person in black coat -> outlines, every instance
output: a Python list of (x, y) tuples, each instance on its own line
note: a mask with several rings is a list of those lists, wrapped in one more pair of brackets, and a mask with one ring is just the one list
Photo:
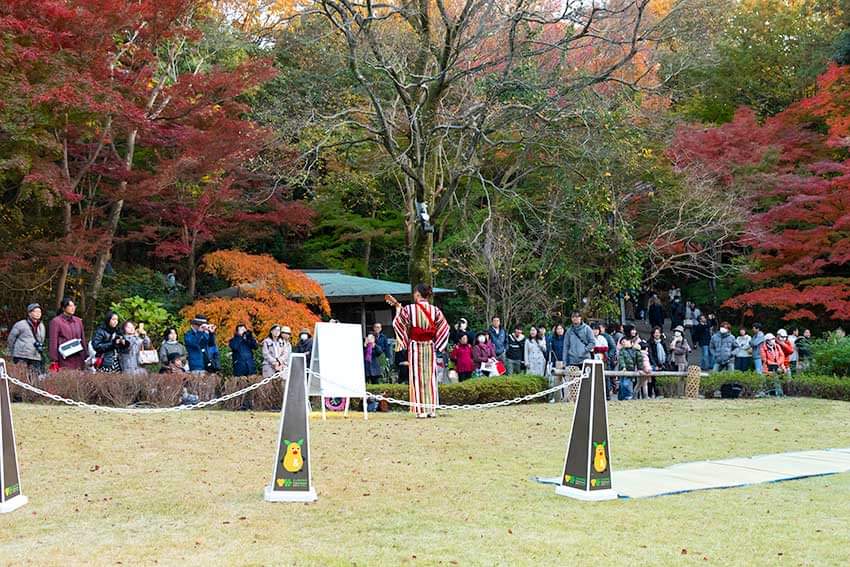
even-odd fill
[(375, 335), (371, 333), (366, 337), (363, 348), (364, 358), (364, 362), (366, 382), (370, 384), (378, 384), (381, 380), (382, 374), (382, 370), (379, 358), (384, 353), (376, 341)]
[(663, 328), (665, 316), (664, 309), (660, 299), (659, 299), (657, 294), (653, 293), (649, 301), (647, 317), (649, 322), (652, 327), (659, 327)]
[(395, 352), (394, 360), (398, 371), (398, 383), (403, 384), (408, 384), (409, 380), (409, 366), (407, 349), (403, 349)]
[(121, 368), (118, 356), (118, 350), (126, 347), (127, 343), (124, 338), (119, 329), (119, 319), (117, 314), (111, 311), (108, 311), (102, 324), (96, 329), (91, 341), (91, 345), (96, 354), (97, 359), (96, 368), (99, 372), (120, 372)]
[(700, 365), (702, 370), (710, 370), (713, 366), (713, 362), (710, 355), (709, 346), (712, 334), (712, 328), (705, 315), (700, 315), (698, 323), (692, 327), (691, 331), (692, 341), (694, 345), (699, 347), (701, 356)]
[(301, 353), (306, 354), (306, 363), (308, 368), (310, 367), (313, 343), (313, 339), (308, 329), (302, 328), (299, 333), (299, 340), (292, 350), (293, 353)]
[(235, 334), (229, 343), (233, 361), (233, 370), (234, 376), (248, 376), (256, 374), (256, 364), (252, 352), (258, 348), (258, 343), (252, 334), (245, 325), (240, 324), (236, 328)]
[(676, 296), (671, 302), (669, 312), (670, 310), (671, 328), (684, 325), (685, 313), (685, 307), (681, 300)]

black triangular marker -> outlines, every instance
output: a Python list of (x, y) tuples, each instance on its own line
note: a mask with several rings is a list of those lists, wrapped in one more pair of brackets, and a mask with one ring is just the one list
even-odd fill
[(557, 494), (584, 500), (605, 500), (617, 498), (617, 493), (612, 489), (608, 426), (606, 388), (603, 362), (598, 360), (583, 361), (582, 370), (582, 380), (574, 411), (572, 427), (560, 483), (556, 490)]
[(265, 488), (264, 497), (267, 502), (308, 502), (315, 501), (317, 497), (311, 478), (311, 457), (309, 431), (309, 408), (306, 387), (306, 354), (295, 354), (290, 356), (288, 377), (283, 399), (281, 421), (278, 439), (278, 444), (271, 485)]
[(28, 503), (28, 498), (21, 493), (20, 474), (17, 457), (14, 431), (11, 412), (8, 382), (5, 378), (6, 374), (6, 365), (5, 360), (0, 359), (0, 373), (2, 377), (0, 387), (0, 513), (8, 513)]

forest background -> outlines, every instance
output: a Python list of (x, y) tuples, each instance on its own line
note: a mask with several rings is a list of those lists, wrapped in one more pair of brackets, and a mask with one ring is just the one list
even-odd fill
[[(593, 317), (616, 317), (619, 293), (682, 285), (687, 297), (740, 321), (797, 322), (828, 330), (850, 316), (850, 9), (842, 0), (613, 0), (548, 2), (529, 0), (393, 0), (379, 4), (346, 0), (7, 0), (0, 8), (0, 304), (5, 326), (21, 317), (24, 306), (37, 300), (52, 309), (64, 295), (74, 297), (88, 323), (117, 303), (129, 314), (165, 325), (199, 309), (222, 320), (250, 319), (259, 328), (279, 320), (300, 326), (330, 312), (320, 289), (291, 268), (324, 268), (398, 281), (425, 281), (459, 290), (443, 302), (451, 319), (464, 315), (477, 327), (497, 313), (510, 323), (550, 322), (577, 306)], [(205, 295), (231, 285), (240, 289), (238, 298), (210, 299)], [(167, 291), (163, 276), (174, 267), (180, 290)]]

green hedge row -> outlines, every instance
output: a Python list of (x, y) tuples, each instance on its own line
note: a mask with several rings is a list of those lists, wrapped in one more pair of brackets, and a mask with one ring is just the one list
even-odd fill
[[(709, 372), (708, 376), (703, 376), (700, 381), (700, 393), (707, 397), (713, 397), (715, 391), (720, 390), (721, 386), (727, 383), (739, 383), (743, 388), (742, 396), (747, 397), (751, 397), (758, 392), (771, 387), (772, 381), (768, 382), (765, 376), (752, 372), (745, 372), (735, 371), (733, 372)], [(669, 392), (675, 392), (674, 386), (679, 379), (675, 377), (667, 377), (666, 376), (656, 378), (656, 382), (661, 385), (665, 391), (665, 395), (673, 395)]]
[[(488, 378), (484, 377), (471, 379), (457, 384), (442, 384), (438, 386), (440, 404), (472, 404), (493, 402), (520, 397), (544, 390), (549, 386), (547, 379), (539, 376), (525, 375), (515, 375), (506, 377)], [(369, 392), (409, 401), (409, 386), (405, 384), (370, 384), (366, 386)], [(545, 398), (539, 398), (538, 401), (545, 401)]]
[[(783, 380), (782, 386), (786, 395), (791, 395), (850, 401), (850, 378), (845, 377), (820, 375), (804, 373), (796, 375), (789, 379)], [(743, 388), (742, 397), (751, 397), (758, 393), (772, 388), (773, 378), (753, 372), (713, 372), (700, 379), (700, 393), (707, 397), (713, 397), (715, 392), (719, 391), (722, 385), (729, 383), (739, 383)], [(673, 390), (677, 378), (671, 377), (658, 377), (657, 382), (662, 385), (666, 393)]]

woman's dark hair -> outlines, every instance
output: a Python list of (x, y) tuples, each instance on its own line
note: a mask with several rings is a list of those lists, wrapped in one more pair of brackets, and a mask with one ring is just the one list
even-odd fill
[(490, 335), (489, 337), (489, 333), (484, 331), (481, 331), (476, 334), (476, 342), (479, 337), (483, 336), (489, 341)]
[(66, 297), (63, 297), (60, 303), (60, 311), (64, 311), (71, 303), (74, 303), (73, 299), (69, 297), (65, 296)]
[(432, 295), (433, 291), (431, 286), (423, 283), (415, 285), (415, 291), (424, 299), (429, 299)]
[(135, 327), (135, 322), (130, 319), (124, 321), (120, 324), (120, 328), (122, 332), (125, 332), (127, 324), (133, 324)]
[(273, 338), (272, 331), (277, 328), (277, 329), (281, 329), (281, 326), (277, 324), (275, 324), (269, 329), (268, 338)]
[[(109, 310), (111, 311), (107, 311), (105, 317), (103, 321), (103, 327), (107, 329), (111, 329), (112, 327), (110, 325), (110, 321), (113, 317), (117, 317), (117, 314), (113, 311)], [(120, 325), (120, 320), (119, 322), (119, 327)], [(116, 326), (117, 330), (118, 326)]]
[(241, 327), (245, 328), (247, 332), (247, 329), (248, 331), (247, 325), (243, 323), (240, 323), (236, 325), (234, 329), (234, 337), (238, 335), (238, 329)]
[(166, 342), (171, 331), (174, 331), (177, 336), (179, 337), (179, 335), (176, 328), (172, 327), (168, 327), (165, 331), (163, 335), (162, 342)]

